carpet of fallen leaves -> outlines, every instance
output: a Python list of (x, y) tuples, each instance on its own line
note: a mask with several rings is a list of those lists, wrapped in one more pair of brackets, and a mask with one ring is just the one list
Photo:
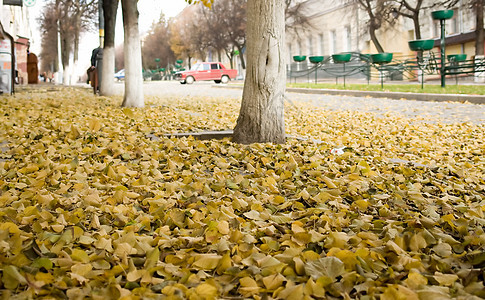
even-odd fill
[(333, 112), (299, 103), (287, 104), (286, 111), (287, 133), (292, 136), (285, 145), (262, 144), (238, 145), (228, 139), (199, 141), (192, 138), (168, 138), (167, 133), (234, 128), (240, 104), (238, 100), (183, 98), (148, 98), (145, 109), (122, 109), (121, 98), (94, 97), (89, 90), (70, 88), (24, 90), (11, 97), (0, 97), (0, 294), (9, 299), (41, 298), (46, 299), (213, 299), (217, 298), (306, 299), (477, 299), (485, 297), (485, 129), (483, 124), (429, 122), (388, 113), (384, 116), (344, 111)]

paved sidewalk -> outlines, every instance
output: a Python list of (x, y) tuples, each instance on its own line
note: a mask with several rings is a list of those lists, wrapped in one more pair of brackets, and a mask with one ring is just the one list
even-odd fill
[(340, 90), (326, 89), (315, 89), (293, 88), (287, 88), (287, 92), (314, 94), (343, 95), (347, 96), (366, 97), (384, 98), (391, 99), (398, 99), (426, 101), (447, 102), (451, 101), (456, 102), (467, 102), (477, 104), (485, 104), (485, 95), (474, 95), (452, 94), (438, 94), (416, 93), (393, 92), (371, 91)]
[[(450, 95), (440, 95), (423, 94), (429, 97), (426, 101), (414, 99), (414, 94), (406, 93), (398, 93), (402, 96), (381, 92), (377, 95), (372, 96), (367, 92), (362, 92), (359, 96), (355, 93), (348, 93), (355, 91), (338, 90), (333, 94), (328, 90), (292, 89), (287, 89), (286, 99), (289, 103), (306, 102), (317, 107), (322, 107), (329, 110), (340, 111), (345, 110), (350, 111), (375, 113), (379, 116), (384, 116), (389, 113), (396, 114), (411, 118), (416, 118), (416, 122), (431, 122), (454, 123), (470, 122), (476, 124), (485, 124), (485, 104), (471, 104), (474, 97), (468, 96), (470, 100), (460, 101), (460, 97), (453, 97), (453, 101), (447, 100)], [(145, 96), (162, 97), (182, 97), (186, 98), (197, 97), (212, 97), (234, 99), (241, 99), (243, 88), (242, 83), (216, 84), (212, 82), (196, 82), (190, 85), (182, 85), (176, 81), (155, 81), (144, 83), (144, 92)], [(124, 84), (116, 83), (119, 94), (123, 94)]]
[[(485, 104), (485, 95), (475, 95), (453, 94), (441, 94), (419, 93), (394, 92), (372, 91), (345, 90), (331, 89), (322, 89), (300, 88), (286, 88), (286, 91), (292, 93), (315, 94), (348, 96), (361, 97), (384, 98), (388, 99), (407, 100), (429, 101), (442, 102), (460, 102), (462, 103), (467, 102), (475, 104)], [(230, 84), (226, 86), (214, 86), (221, 88), (242, 88), (241, 84)]]

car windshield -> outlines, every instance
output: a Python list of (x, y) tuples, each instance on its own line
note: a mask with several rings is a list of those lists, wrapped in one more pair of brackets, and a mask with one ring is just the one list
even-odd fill
[(192, 71), (197, 71), (200, 65), (199, 63), (195, 64), (189, 69)]

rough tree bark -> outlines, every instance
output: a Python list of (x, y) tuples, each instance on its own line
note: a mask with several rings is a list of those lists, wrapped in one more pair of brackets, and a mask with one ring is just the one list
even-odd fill
[[(400, 6), (398, 10), (396, 12), (401, 15), (412, 20), (414, 28), (415, 34), (416, 39), (420, 39), (422, 38), (421, 31), (420, 18), (420, 14), (423, 4), (423, 0), (410, 1), (406, 0), (402, 0), (400, 1), (399, 2)], [(412, 5), (410, 4), (414, 4), (414, 8)], [(405, 10), (402, 9), (404, 8)]]
[[(102, 69), (102, 73), (104, 78), (114, 78), (115, 60), (115, 35), (116, 17), (118, 6), (118, 0), (103, 0), (104, 23), (105, 27), (105, 32), (103, 52)], [(114, 84), (114, 80), (102, 80), (100, 90), (100, 95), (107, 96), (111, 96), (115, 94)]]
[(124, 35), (124, 50), (125, 72), (125, 88), (124, 99), (122, 105), (124, 107), (144, 107), (142, 67), (141, 52), (138, 24), (138, 14), (137, 4), (138, 0), (121, 0), (122, 8)]
[(371, 40), (379, 53), (383, 53), (384, 49), (378, 39), (377, 35), (377, 31), (381, 28), (383, 20), (382, 19), (382, 13), (384, 5), (384, 1), (362, 0), (357, 0), (357, 3), (364, 9), (367, 14), (369, 18), (369, 33)]
[[(71, 85), (70, 77), (70, 57), (72, 41), (71, 39), (71, 35), (65, 31), (63, 32), (61, 28), (61, 60), (63, 67), (63, 84), (66, 85)], [(65, 25), (61, 25), (61, 27), (63, 26)]]
[(475, 6), (476, 14), (476, 42), (475, 47), (477, 56), (484, 55), (484, 42), (485, 38), (484, 23), (484, 5), (485, 5), (483, 0), (475, 0), (475, 3), (472, 4)]
[(371, 20), (371, 23), (369, 27), (369, 33), (371, 40), (376, 48), (376, 50), (379, 52), (377, 53), (381, 53), (385, 52), (377, 37), (376, 31), (381, 27), (376, 25), (375, 26), (375, 21)]
[(248, 20), (247, 25), (247, 75), (245, 80), (241, 107), (240, 112), (234, 132), (233, 141), (245, 144), (260, 142), (285, 143), (284, 110), (284, 97), (286, 78), (286, 72), (283, 47), (285, 30), (285, 2), (280, 0), (248, 0), (247, 13)]

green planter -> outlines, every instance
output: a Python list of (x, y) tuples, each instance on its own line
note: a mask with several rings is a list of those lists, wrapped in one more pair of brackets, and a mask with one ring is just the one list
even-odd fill
[(334, 62), (337, 63), (342, 63), (350, 61), (351, 55), (351, 53), (343, 53), (341, 54), (333, 54), (332, 57)]
[(461, 62), (466, 61), (467, 55), (468, 54), (455, 54), (453, 55), (448, 55), (447, 57), (448, 61), (453, 62)]
[(386, 64), (391, 62), (393, 57), (393, 53), (380, 53), (376, 54), (372, 54), (371, 56), (371, 60), (373, 63), (380, 64)]
[(177, 64), (182, 64), (183, 62), (183, 60), (179, 60), (181, 59), (177, 60), (176, 61)]
[(306, 60), (306, 56), (301, 56), (302, 55), (298, 56), (293, 56), (293, 60), (296, 62), (301, 62)]
[(324, 56), (310, 56), (309, 59), (311, 63), (319, 63), (323, 61), (324, 60)]
[(454, 11), (452, 10), (438, 10), (440, 11), (435, 11), (430, 14), (432, 14), (432, 18), (436, 20), (441, 20), (450, 19), (453, 17)]
[(431, 50), (434, 46), (435, 41), (431, 39), (427, 40), (416, 40), (410, 41), (408, 42), (409, 48), (413, 51), (424, 51)]

